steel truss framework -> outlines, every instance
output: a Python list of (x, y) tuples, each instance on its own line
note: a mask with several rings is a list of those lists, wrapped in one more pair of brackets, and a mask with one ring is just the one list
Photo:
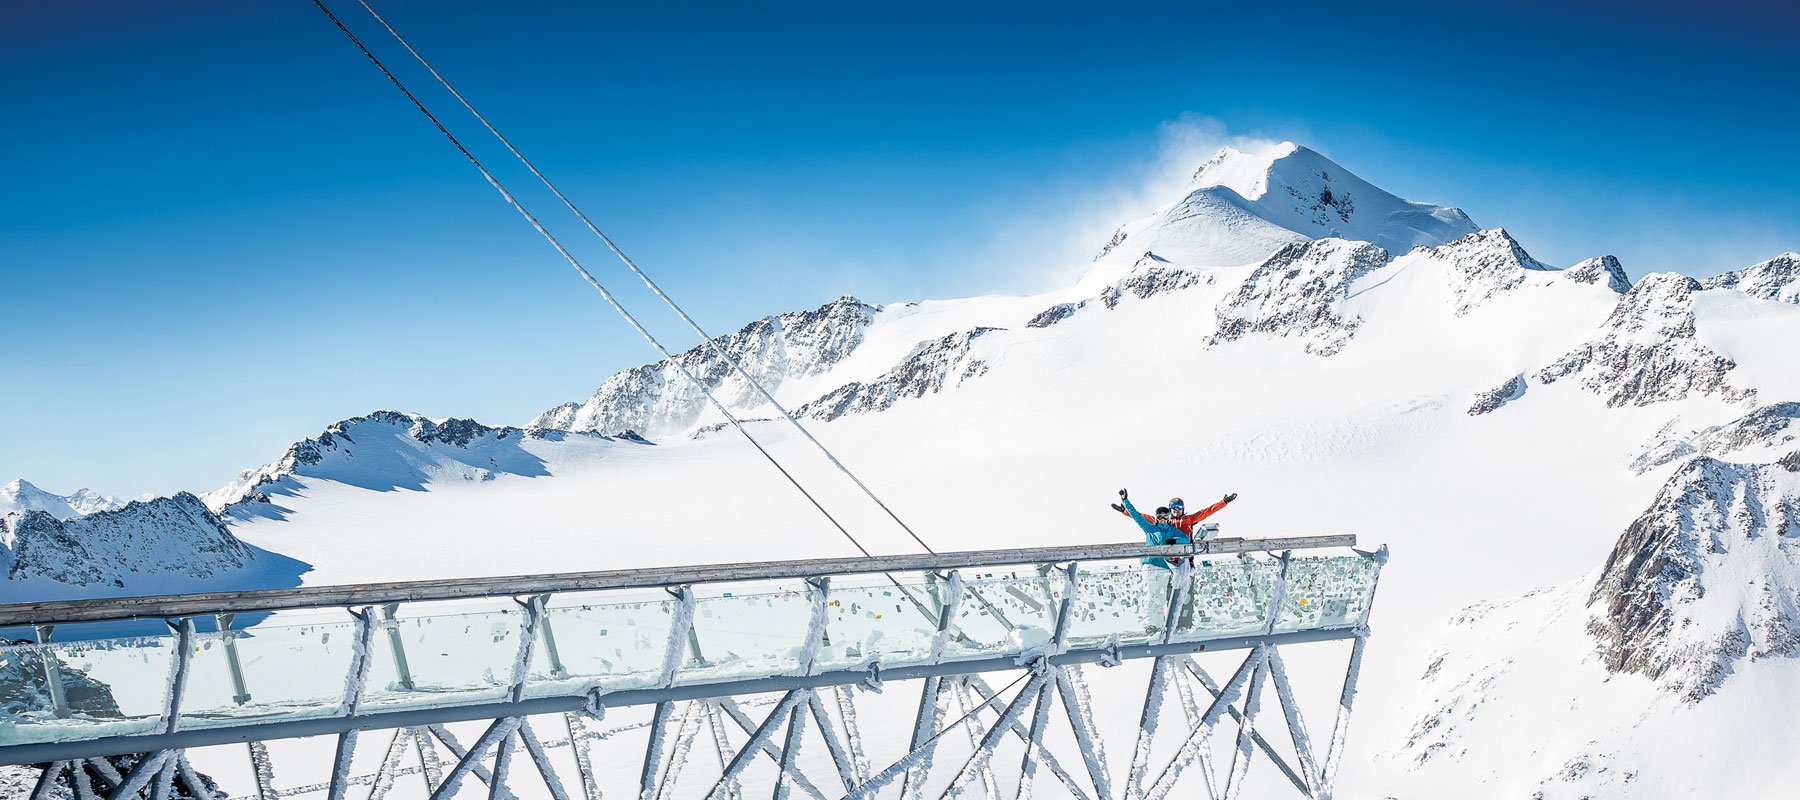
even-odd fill
[[(325, 718), (190, 731), (177, 729), (195, 633), (192, 616), (170, 622), (176, 642), (162, 722), (149, 734), (48, 745), (0, 746), (0, 763), (41, 763), (44, 767), (31, 800), (72, 796), (79, 800), (196, 798), (222, 800), (222, 794), (189, 763), (187, 748), (235, 743), (246, 746), (256, 786), (232, 794), (266, 800), (319, 789), (331, 800), (355, 796), (383, 800), (403, 776), (418, 775), (432, 800), (485, 795), (491, 800), (515, 798), (508, 781), (532, 780), (552, 800), (602, 800), (593, 747), (619, 732), (600, 729), (608, 708), (651, 706), (652, 713), (636, 791), (639, 800), (665, 800), (703, 785), (708, 799), (737, 800), (744, 795), (746, 771), (758, 763), (774, 764), (773, 798), (959, 797), (968, 792), (1029, 800), (1042, 771), (1078, 800), (1165, 800), (1179, 785), (1214, 800), (1242, 797), (1249, 767), (1260, 752), (1301, 798), (1330, 798), (1346, 739), (1376, 584), (1370, 581), (1362, 619), (1353, 627), (1277, 632), (1290, 555), (1283, 551), (1266, 622), (1259, 633), (1204, 641), (1174, 641), (1173, 633), (1184, 610), (1191, 560), (1176, 565), (1160, 636), (1149, 644), (1070, 647), (1070, 616), (1080, 596), (1080, 563), (1044, 564), (1045, 584), (1059, 574), (1062, 586), (1051, 640), (1016, 657), (952, 661), (942, 659), (959, 607), (966, 600), (984, 602), (954, 570), (939, 575), (931, 664), (891, 670), (818, 671), (815, 666), (825, 638), (830, 577), (808, 578), (811, 615), (797, 671), (787, 675), (695, 685), (676, 685), (680, 665), (700, 654), (693, 632), (693, 590), (675, 586), (676, 611), (664, 652), (662, 681), (656, 687), (574, 697), (526, 698), (528, 670), (539, 646), (557, 661), (542, 593), (520, 600), (522, 629), (506, 702), (359, 714), (379, 631), (394, 629), (393, 606), (352, 608), (357, 641), (337, 715)], [(1112, 774), (1083, 667), (1112, 667), (1131, 659), (1152, 659), (1131, 759), (1124, 775)], [(1352, 643), (1329, 740), (1318, 751), (1296, 701), (1281, 649), (1333, 639)], [(906, 753), (877, 771), (871, 764), (857, 715), (855, 695), (917, 680), (921, 688)], [(320, 733), (337, 735), (330, 781), (320, 786), (277, 791), (266, 741)], [(1265, 737), (1258, 719), (1271, 684), (1292, 745), (1287, 756)], [(366, 731), (379, 731), (383, 756), (374, 774), (352, 775), (351, 761)], [(1225, 681), (1216, 680), (1193, 656), (1204, 651), (1239, 651), (1245, 655)], [(806, 774), (799, 757), (810, 742), (823, 743), (831, 770), (824, 776)], [(487, 720), (484, 731), (465, 747), (446, 725)], [(1059, 756), (1045, 736), (1057, 716), (1074, 744)], [(548, 751), (569, 747), (576, 772), (565, 782)], [(697, 773), (695, 747), (712, 751), (718, 768)], [(1014, 741), (1021, 752), (1015, 771), (995, 760)], [(554, 742), (542, 737), (532, 721), (560, 728)], [(514, 762), (522, 750), (533, 776), (521, 778)], [(1223, 764), (1214, 747), (1222, 735), (1232, 742)], [(1164, 719), (1171, 700), (1182, 716), (1175, 726)], [(236, 692), (248, 697), (231, 652)], [(1386, 562), (1386, 548), (1363, 555), (1379, 565)], [(403, 681), (408, 680), (403, 651), (394, 651)]]

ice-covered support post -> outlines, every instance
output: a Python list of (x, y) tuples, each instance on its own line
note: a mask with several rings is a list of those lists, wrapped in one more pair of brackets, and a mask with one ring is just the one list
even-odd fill
[[(973, 752), (958, 771), (945, 791), (943, 797), (960, 797), (963, 786), (986, 767), (993, 755), (1001, 738), (1008, 732), (1026, 707), (1048, 689), (1052, 672), (1046, 671), (1033, 676), (1006, 707), (998, 721), (981, 737)], [(976, 710), (971, 710), (967, 716), (973, 717)], [(856, 796), (854, 791), (850, 797)]]
[(568, 672), (560, 657), (560, 652), (557, 644), (549, 615), (545, 612), (541, 614), (540, 625), (542, 631), (543, 645), (550, 669), (550, 674), (553, 678), (560, 679), (568, 677)]
[(1269, 599), (1269, 606), (1263, 634), (1268, 635), (1273, 633), (1280, 620), (1286, 601), (1288, 572), (1291, 562), (1291, 551), (1285, 551), (1278, 557), (1279, 567), (1278, 574)]
[[(706, 794), (706, 798), (717, 798), (724, 787), (737, 781), (746, 767), (765, 746), (771, 744), (771, 740), (784, 719), (788, 719), (802, 698), (801, 690), (790, 690), (783, 697), (763, 722), (751, 735), (749, 741), (735, 755), (718, 780)], [(787, 754), (784, 749), (782, 774), (787, 774), (789, 764), (785, 763)]]
[[(1106, 762), (1103, 742), (1095, 725), (1086, 687), (1074, 667), (1052, 666), (1048, 669), (1055, 690), (1060, 697), (1099, 800), (1111, 800), (1111, 781)], [(1063, 601), (1059, 610), (1050, 655), (1060, 654), (1066, 646), (1070, 620), (1077, 602), (1079, 590), (1078, 565), (1072, 562), (1065, 569)], [(1171, 608), (1178, 608), (1178, 603), (1172, 603)]]
[(1259, 660), (1245, 693), (1244, 710), (1236, 743), (1230, 772), (1228, 776), (1222, 800), (1231, 800), (1237, 796), (1243, 785), (1254, 752), (1255, 718), (1260, 708), (1261, 685), (1268, 669), (1269, 653), (1273, 648), (1264, 646), (1264, 658)]
[[(1033, 716), (1025, 738), (1025, 748), (1021, 761), (1021, 772), (1015, 796), (1016, 800), (1029, 800), (1033, 789), (1037, 763), (1037, 756), (1048, 720), (1051, 700), (1047, 693), (1041, 691), (1036, 699)], [(1066, 646), (1070, 616), (1076, 599), (1078, 565), (1072, 562), (1067, 566), (1063, 599), (1058, 609), (1052, 643), (1045, 657), (1060, 653)], [(1049, 574), (1053, 567), (1047, 566), (1040, 569), (1040, 580), (1047, 602), (1054, 602), (1055, 596), (1049, 580)]]
[(234, 613), (219, 613), (214, 616), (222, 644), (234, 693), (232, 699), (235, 705), (243, 705), (252, 699), (247, 689), (245, 678), (236, 644), (237, 635), (232, 626), (235, 617)]
[(390, 603), (382, 606), (382, 615), (381, 626), (386, 632), (390, 651), (400, 686), (407, 691), (414, 691), (416, 688), (405, 651), (397, 617), (398, 603)]
[(81, 766), (77, 764), (71, 769), (71, 762), (65, 761), (56, 761), (43, 769), (32, 791), (29, 796), (29, 800), (53, 800), (57, 796), (58, 782), (65, 771), (70, 771), (80, 770)]
[(1279, 649), (1272, 649), (1269, 658), (1269, 672), (1277, 694), (1277, 699), (1282, 707), (1299, 765), (1299, 771), (1306, 783), (1300, 787), (1309, 796), (1317, 796), (1320, 774), (1315, 763), (1310, 737), (1300, 714)]
[(530, 668), (539, 634), (539, 630), (545, 618), (545, 605), (549, 595), (539, 594), (522, 601), (515, 598), (515, 602), (521, 607), (523, 617), (519, 634), (519, 641), (510, 675), (509, 697), (513, 703), (521, 702), (524, 698), (530, 672)]
[(163, 712), (159, 727), (163, 734), (173, 733), (179, 728), (181, 710), (195, 647), (196, 630), (192, 618), (165, 621), (174, 634), (174, 651), (165, 688)]
[(1365, 599), (1362, 623), (1353, 642), (1339, 701), (1339, 706), (1332, 735), (1318, 781), (1317, 797), (1321, 800), (1331, 800), (1335, 791), (1335, 779), (1347, 737), (1349, 721), (1357, 691), (1357, 687), (1363, 655), (1370, 632), (1368, 622), (1381, 572), (1389, 558), (1389, 548), (1384, 544), (1377, 551), (1362, 554), (1374, 562), (1375, 570)]
[[(450, 800), (456, 796), (464, 779), (472, 772), (486, 772), (480, 768), (480, 762), (485, 756), (487, 751), (508, 738), (521, 722), (522, 718), (515, 717), (497, 719), (490, 726), (471, 746), (466, 752), (459, 754), (459, 760), (431, 796), (431, 800)], [(498, 775), (487, 779), (491, 787), (499, 785)], [(433, 731), (442, 737), (444, 733), (434, 726)]]
[[(1159, 726), (1171, 665), (1170, 656), (1158, 656), (1153, 661), (1129, 774), (1126, 781), (1125, 797), (1134, 800), (1142, 796), (1144, 779), (1147, 772), (1153, 739)], [(1192, 559), (1182, 559), (1175, 564), (1169, 590), (1163, 595), (1169, 599), (1159, 643), (1168, 644), (1171, 640), (1179, 619), (1180, 610), (1190, 590), (1193, 568)]]
[[(377, 624), (374, 606), (366, 606), (359, 609), (350, 609), (354, 622), (352, 655), (340, 701), (339, 713), (343, 716), (354, 716), (360, 708), (372, 664), (372, 645)], [(354, 728), (339, 734), (328, 791), (328, 800), (342, 800), (347, 789), (350, 776), (351, 762), (359, 732)]]
[[(698, 659), (698, 641), (693, 629), (694, 594), (691, 586), (684, 585), (668, 590), (674, 598), (669, 636), (665, 643), (664, 656), (657, 685), (660, 689), (673, 686), (675, 677), (691, 649)], [(667, 736), (667, 726), (673, 711), (674, 702), (664, 701), (657, 704), (652, 717), (645, 757), (640, 774), (639, 800), (653, 800), (659, 775), (662, 767)]]
[(830, 577), (807, 578), (811, 598), (809, 619), (804, 641), (798, 656), (798, 676), (814, 675), (818, 656), (824, 646), (828, 608)]
[[(924, 680), (910, 746), (912, 753), (925, 749), (906, 771), (901, 790), (901, 797), (906, 800), (918, 797), (922, 787), (923, 777), (929, 770), (935, 746), (926, 743), (933, 742), (942, 713), (943, 677), (931, 676)], [(935, 664), (941, 663), (964, 593), (964, 587), (960, 572), (953, 570), (942, 578), (940, 610), (926, 663)], [(932, 577), (937, 580), (935, 572)]]
[(1185, 767), (1196, 760), (1204, 748), (1209, 744), (1212, 732), (1220, 719), (1243, 692), (1254, 671), (1260, 669), (1267, 645), (1257, 645), (1240, 665), (1232, 677), (1221, 689), (1196, 726), (1190, 730), (1174, 757), (1148, 789), (1135, 795), (1150, 800), (1161, 800), (1169, 794)]
[(45, 624), (33, 625), (34, 634), (39, 645), (38, 651), (43, 660), (43, 667), (52, 705), (53, 712), (58, 719), (68, 719), (70, 714), (65, 688), (60, 670), (60, 661), (49, 645), (55, 625)]

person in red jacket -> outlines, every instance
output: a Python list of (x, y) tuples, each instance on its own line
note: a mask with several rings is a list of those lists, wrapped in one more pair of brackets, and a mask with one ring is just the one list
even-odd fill
[[(1185, 513), (1185, 505), (1181, 498), (1174, 498), (1169, 501), (1170, 516), (1168, 521), (1195, 541), (1204, 540), (1204, 536), (1196, 537), (1194, 533), (1195, 526), (1222, 509), (1237, 498), (1236, 492), (1226, 495), (1218, 502), (1191, 514)], [(1127, 516), (1132, 516), (1121, 504), (1113, 504), (1112, 508)], [(1149, 515), (1141, 513), (1137, 514), (1147, 522), (1154, 524), (1158, 521)]]

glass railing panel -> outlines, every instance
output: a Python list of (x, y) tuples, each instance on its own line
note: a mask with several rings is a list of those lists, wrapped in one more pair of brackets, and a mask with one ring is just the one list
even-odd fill
[(1262, 631), (1268, 620), (1269, 601), (1279, 572), (1279, 562), (1271, 558), (1244, 555), (1195, 559), (1187, 600), (1179, 612), (1172, 640), (1181, 641), (1250, 634)]
[[(653, 593), (597, 593), (554, 595), (549, 599), (544, 620), (550, 636), (536, 642), (527, 694), (531, 696), (572, 695), (597, 687), (604, 691), (649, 687), (659, 682), (676, 602), (668, 593), (657, 590)], [(555, 663), (551, 656), (549, 641), (555, 642)]]
[(883, 668), (929, 663), (931, 648), (941, 610), (941, 587), (923, 573), (894, 573), (892, 583), (884, 576), (849, 576), (833, 579), (827, 601), (826, 641), (817, 663), (819, 670), (863, 669), (878, 661)]
[[(1121, 644), (1138, 644), (1158, 639), (1165, 622), (1171, 571), (1132, 562), (1083, 565), (1078, 573), (1078, 588), (1076, 604), (1071, 610), (1067, 641), (1072, 646), (1090, 646), (1103, 644), (1116, 634)], [(1061, 581), (1060, 575), (1052, 575), (1053, 579)]]
[[(155, 732), (162, 719), (168, 675), (175, 650), (173, 636), (133, 636), (76, 641), (0, 646), (0, 703), (0, 746)], [(53, 704), (50, 679), (45, 670), (46, 662), (53, 664), (67, 702), (67, 716), (60, 718)]]
[(946, 650), (946, 658), (955, 659), (1019, 654), (1049, 642), (1054, 628), (1055, 612), (1062, 593), (1062, 576), (1041, 574), (1036, 567), (1022, 566), (964, 573), (964, 593)]
[(1288, 631), (1348, 627), (1360, 624), (1365, 612), (1369, 589), (1374, 580), (1376, 567), (1375, 560), (1358, 555), (1322, 557), (1292, 557), (1288, 569), (1285, 596), (1275, 630)]
[[(362, 704), (364, 712), (404, 707), (489, 702), (508, 698), (514, 662), (517, 658), (523, 610), (509, 600), (462, 604), (425, 604), (401, 605), (391, 628), (376, 631), (371, 669)], [(398, 655), (404, 653), (404, 673)]]
[(812, 604), (810, 587), (802, 581), (745, 585), (729, 590), (716, 587), (695, 587), (707, 596), (696, 598), (693, 619), (693, 629), (699, 652), (690, 651), (689, 658), (678, 673), (677, 684), (789, 674), (799, 670), (799, 658), (810, 619)]
[[(181, 727), (201, 728), (274, 717), (286, 719), (335, 715), (339, 709), (355, 645), (355, 627), (351, 616), (342, 610), (281, 612), (251, 626), (224, 633), (201, 633), (191, 660), (183, 702)], [(231, 661), (234, 651), (242, 681), (242, 694), (233, 678)]]

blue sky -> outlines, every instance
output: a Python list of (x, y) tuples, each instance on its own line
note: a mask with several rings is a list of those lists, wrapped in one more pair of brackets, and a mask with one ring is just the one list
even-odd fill
[[(1046, 289), (1068, 282), (1112, 227), (1170, 173), (1191, 171), (1195, 148), (1225, 136), (1295, 138), (1401, 196), (1462, 206), (1483, 226), (1506, 226), (1538, 257), (1556, 264), (1614, 252), (1634, 275), (1671, 269), (1704, 276), (1800, 247), (1799, 70), (1792, 11), (1725, 4), (1691, 12), (1670, 4), (1382, 4), (1112, 4), (1096, 10), (1069, 5), (851, 4), (771, 5), (478, 3), (383, 0), (381, 10), (677, 297), (714, 331), (851, 292), (872, 302)], [(8, 155), (0, 211), (0, 381), (0, 481), (19, 475), (58, 492), (85, 486), (124, 495), (210, 489), (337, 419), (384, 407), (516, 424), (652, 355), (308, 3), (11, 3), (0, 9), (0, 151)], [(545, 217), (549, 202), (436, 92), (420, 92)], [(408, 66), (350, 0), (331, 5), (397, 68)], [(579, 252), (646, 315), (653, 311), (588, 241)], [(665, 322), (656, 329), (683, 346), (693, 343)]]

